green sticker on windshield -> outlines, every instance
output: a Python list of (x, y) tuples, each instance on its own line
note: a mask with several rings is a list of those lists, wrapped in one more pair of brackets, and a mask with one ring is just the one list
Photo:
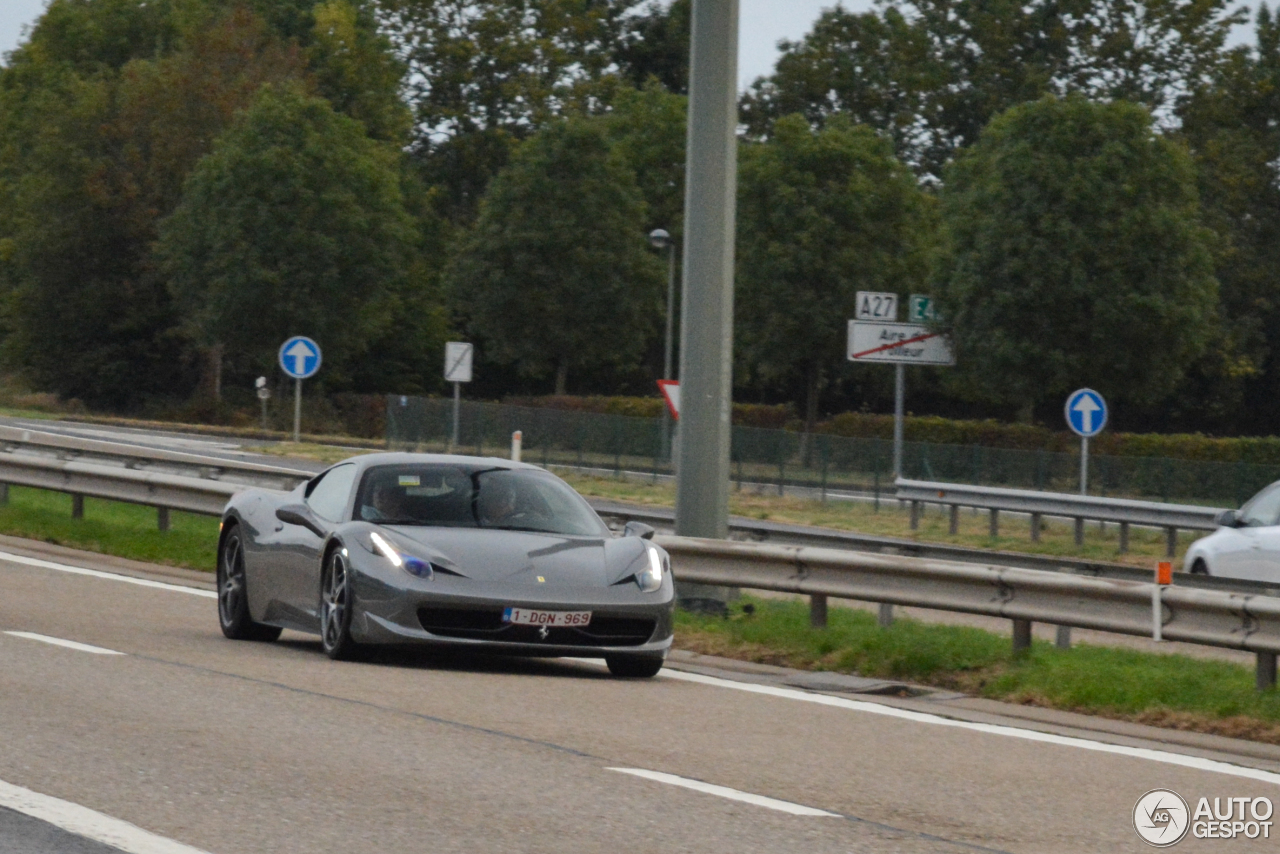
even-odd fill
[(398, 485), (403, 487), (420, 486), (421, 481), (420, 476), (414, 475), (400, 475), (398, 479)]

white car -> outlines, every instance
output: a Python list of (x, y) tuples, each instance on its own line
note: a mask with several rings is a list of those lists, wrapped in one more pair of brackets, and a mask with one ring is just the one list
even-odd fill
[(1225, 510), (1216, 519), (1219, 528), (1211, 534), (1194, 542), (1188, 550), (1184, 560), (1184, 571), (1228, 578), (1273, 582), (1280, 581), (1280, 481), (1265, 488), (1246, 503), (1239, 511)]

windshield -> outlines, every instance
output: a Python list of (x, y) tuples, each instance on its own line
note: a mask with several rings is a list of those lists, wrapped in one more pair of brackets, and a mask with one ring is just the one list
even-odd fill
[(549, 473), (538, 470), (440, 464), (408, 464), (371, 467), (365, 474), (356, 499), (354, 518), (381, 524), (487, 528), (604, 537), (609, 532), (589, 505), (565, 483)]

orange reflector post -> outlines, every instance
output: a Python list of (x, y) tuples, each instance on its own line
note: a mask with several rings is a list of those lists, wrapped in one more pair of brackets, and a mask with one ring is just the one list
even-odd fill
[(1171, 562), (1164, 561), (1158, 563), (1156, 571), (1156, 583), (1162, 585), (1172, 585), (1172, 566)]

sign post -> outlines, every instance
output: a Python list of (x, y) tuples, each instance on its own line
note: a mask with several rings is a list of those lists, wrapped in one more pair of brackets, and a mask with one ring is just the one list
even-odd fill
[[(909, 364), (950, 366), (955, 364), (954, 355), (946, 338), (925, 326), (890, 322), (851, 320), (848, 325), (848, 358), (852, 361), (861, 361), (891, 363), (895, 365), (895, 404), (893, 474), (895, 479), (901, 477), (904, 439), (905, 391), (905, 366)], [(861, 310), (864, 293), (858, 293), (858, 304)]]
[(1108, 414), (1106, 403), (1100, 394), (1091, 389), (1083, 388), (1072, 393), (1067, 399), (1064, 409), (1066, 420), (1070, 429), (1081, 437), (1080, 495), (1087, 495), (1089, 439), (1101, 432), (1106, 425)]
[(255, 384), (257, 396), (261, 402), (262, 414), (262, 428), (264, 432), (268, 429), (268, 414), (267, 407), (271, 394), (268, 384), (267, 377), (261, 376), (256, 379)]
[(446, 381), (453, 383), (454, 395), (454, 403), (451, 439), (448, 452), (453, 453), (459, 442), (460, 416), (460, 394), (461, 384), (472, 381), (472, 373), (474, 349), (474, 344), (462, 342), (448, 342), (446, 346), (444, 376)]
[(279, 351), (279, 364), (284, 372), (295, 379), (295, 404), (293, 438), (295, 443), (300, 441), (302, 381), (318, 373), (322, 360), (321, 349), (313, 340), (305, 336), (294, 336), (284, 342)]

